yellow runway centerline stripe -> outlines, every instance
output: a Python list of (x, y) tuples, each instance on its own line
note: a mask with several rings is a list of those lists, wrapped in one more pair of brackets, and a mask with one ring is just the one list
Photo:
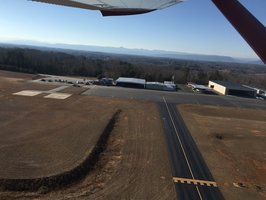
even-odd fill
[(217, 187), (217, 183), (213, 181), (199, 180), (193, 179), (183, 178), (173, 177), (174, 182), (177, 183), (193, 184), (196, 185), (205, 185), (211, 187)]

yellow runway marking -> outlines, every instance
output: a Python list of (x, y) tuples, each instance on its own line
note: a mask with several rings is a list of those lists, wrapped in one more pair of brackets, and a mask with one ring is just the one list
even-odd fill
[[(173, 118), (171, 114), (167, 103), (165, 98), (163, 97), (164, 102), (168, 112), (170, 118), (175, 131), (177, 137), (180, 145), (183, 152), (183, 154), (187, 163), (189, 170), (193, 179), (194, 179), (194, 177), (190, 164), (185, 151), (181, 140), (178, 132), (174, 122)], [(200, 200), (203, 200), (202, 196), (198, 187), (197, 185), (196, 187)]]
[(198, 185), (205, 185), (211, 187), (217, 187), (217, 183), (213, 181), (199, 180), (184, 178), (173, 177), (174, 182), (177, 183), (191, 184)]

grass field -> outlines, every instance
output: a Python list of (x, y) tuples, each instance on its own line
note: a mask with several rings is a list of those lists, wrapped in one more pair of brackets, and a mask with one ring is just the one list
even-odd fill
[(240, 109), (236, 108), (192, 105), (182, 105), (178, 107), (192, 135), (220, 188), (225, 198), (226, 199), (235, 200), (239, 199), (243, 200), (258, 199), (266, 199), (266, 140), (266, 111), (252, 109)]
[(72, 96), (64, 100), (50, 99), (45, 99), (42, 94), (33, 97), (17, 96), (12, 94), (24, 90), (50, 90), (56, 86), (30, 83), (27, 81), (32, 79), (31, 75), (22, 74), (0, 71), (0, 137), (0, 179), (24, 179), (45, 177), (68, 171), (83, 161), (90, 153), (92, 148), (115, 112), (121, 110), (105, 150), (92, 170), (80, 180), (62, 188), (47, 192), (44, 187), (34, 192), (20, 192), (0, 190), (0, 199), (122, 199), (175, 199), (176, 194), (172, 180), (165, 141), (157, 106), (152, 103), (138, 101), (82, 96), (78, 95), (84, 90), (82, 88), (66, 89)]

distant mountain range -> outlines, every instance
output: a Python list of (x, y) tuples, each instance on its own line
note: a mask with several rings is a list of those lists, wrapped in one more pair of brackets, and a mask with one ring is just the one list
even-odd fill
[(16, 41), (12, 41), (4, 43), (0, 43), (0, 46), (16, 46), (26, 48), (35, 48), (40, 49), (40, 47), (43, 47), (57, 49), (58, 51), (69, 50), (74, 50), (94, 52), (111, 53), (117, 54), (134, 55), (154, 57), (170, 58), (188, 60), (206, 61), (221, 62), (240, 63), (257, 64), (264, 65), (262, 61), (253, 59), (235, 58), (229, 56), (209, 55), (196, 54), (180, 52), (169, 51), (157, 50), (135, 49), (130, 49), (122, 47), (107, 47), (97, 46), (83, 45), (61, 44), (53, 44), (34, 41), (22, 40), (18, 40)]

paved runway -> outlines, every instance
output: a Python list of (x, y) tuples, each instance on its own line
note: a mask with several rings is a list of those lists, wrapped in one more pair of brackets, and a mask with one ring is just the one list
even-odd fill
[(175, 104), (171, 103), (167, 103), (164, 98), (164, 102), (158, 103), (160, 110), (164, 128), (165, 134), (172, 170), (173, 179), (177, 193), (178, 199), (187, 200), (197, 200), (208, 199), (213, 200), (213, 199), (217, 200), (224, 199), (216, 184), (195, 143), (184, 123), (183, 119), (177, 110)]
[(224, 199), (221, 193), (206, 164), (191, 135), (190, 134), (180, 114), (176, 108), (176, 104), (191, 104), (208, 105), (225, 106), (245, 108), (262, 109), (266, 109), (266, 101), (261, 101), (261, 100), (228, 96), (209, 95), (180, 92), (169, 92), (138, 89), (134, 89), (115, 87), (93, 86), (90, 89), (83, 93), (83, 95), (100, 96), (119, 98), (134, 99), (145, 100), (155, 102), (158, 104), (160, 110), (168, 148), (172, 171), (173, 179), (177, 193), (178, 199), (185, 200), (219, 200)]

